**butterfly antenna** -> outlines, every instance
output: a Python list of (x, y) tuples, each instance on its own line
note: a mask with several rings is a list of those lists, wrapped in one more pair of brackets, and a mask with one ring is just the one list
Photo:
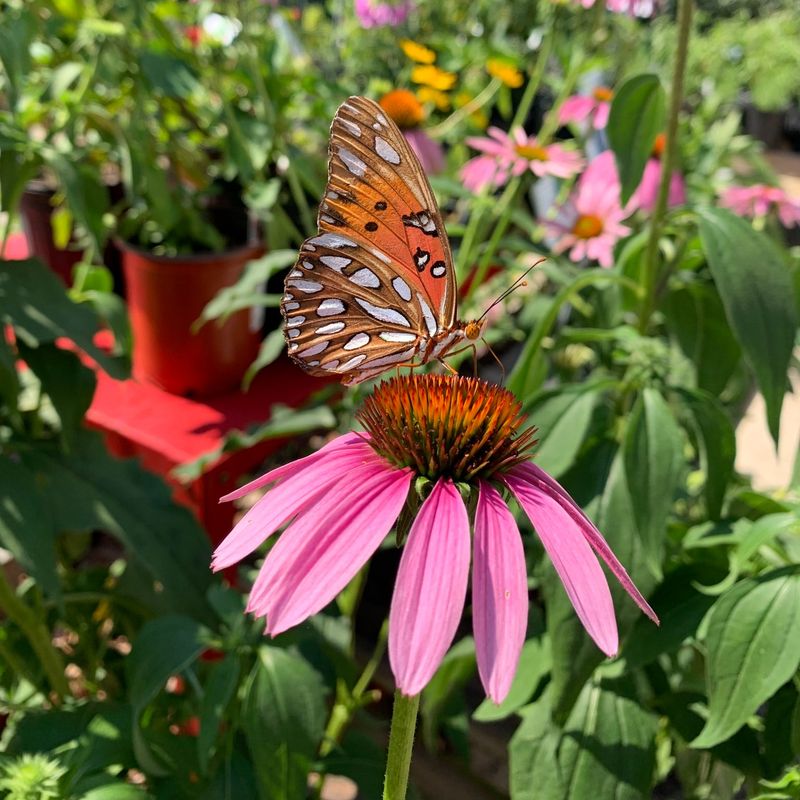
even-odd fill
[(515, 290), (528, 284), (525, 279), (529, 273), (547, 259), (543, 257), (536, 262), (523, 273), (506, 289), (502, 292), (500, 296), (496, 298), (477, 320), (479, 322), (496, 306)]

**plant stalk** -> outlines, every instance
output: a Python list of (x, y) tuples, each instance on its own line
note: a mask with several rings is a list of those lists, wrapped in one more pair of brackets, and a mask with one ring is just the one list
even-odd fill
[(420, 695), (405, 696), (397, 689), (395, 694), (383, 795), (383, 800), (405, 800), (415, 732)]
[(659, 282), (659, 243), (666, 215), (671, 177), (676, 160), (679, 117), (683, 96), (684, 82), (693, 13), (693, 0), (678, 0), (678, 41), (673, 73), (664, 149), (659, 187), (655, 207), (653, 211), (645, 255), (643, 278), (644, 295), (639, 318), (639, 332), (646, 333), (656, 303), (656, 289)]

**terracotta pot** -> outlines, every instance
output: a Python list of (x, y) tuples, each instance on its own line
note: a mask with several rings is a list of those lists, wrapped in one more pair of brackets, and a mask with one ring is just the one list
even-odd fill
[[(67, 286), (72, 286), (72, 269), (83, 257), (83, 251), (72, 241), (67, 249), (60, 249), (54, 244), (51, 219), (54, 208), (51, 201), (56, 192), (41, 180), (33, 180), (28, 183), (21, 197), (20, 204), (20, 213), (22, 224), (30, 255), (37, 257), (53, 270)], [(113, 274), (116, 292), (124, 296), (119, 250), (110, 240), (106, 245), (103, 254), (103, 262)], [(109, 199), (110, 204), (119, 201), (123, 195), (121, 183), (108, 185)]]
[(211, 320), (194, 333), (192, 327), (209, 301), (223, 288), (234, 284), (240, 277), (247, 262), (264, 254), (262, 245), (244, 247), (220, 253), (171, 257), (153, 255), (118, 241), (121, 248), (133, 342), (133, 375), (138, 380), (153, 383), (170, 393), (188, 396), (207, 396), (223, 393), (237, 388), (247, 368), (257, 355), (261, 340), (260, 323), (247, 309), (234, 313), (222, 326)]

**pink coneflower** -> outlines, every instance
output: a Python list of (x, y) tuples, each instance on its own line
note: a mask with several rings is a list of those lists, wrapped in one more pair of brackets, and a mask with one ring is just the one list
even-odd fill
[(620, 184), (612, 151), (605, 151), (591, 161), (586, 170), (579, 179), (575, 190), (567, 202), (559, 209), (555, 219), (545, 223), (549, 233), (558, 238), (552, 248), (555, 253), (569, 252), (570, 259), (577, 262), (587, 258), (597, 261), (602, 267), (610, 267), (613, 262), (613, 249), (616, 242), (631, 231), (622, 222), (631, 212), (630, 206), (623, 210), (620, 201)]
[(462, 168), (461, 177), (466, 187), (476, 193), (488, 185), (502, 186), (513, 176), (518, 176), (529, 170), (538, 177), (549, 175), (561, 178), (570, 178), (582, 169), (584, 162), (580, 154), (559, 144), (540, 145), (535, 136), (528, 136), (521, 127), (515, 128), (510, 134), (492, 126), (488, 130), (489, 137), (469, 137), (466, 141), (473, 148), (484, 154), (471, 160)]
[(563, 124), (571, 122), (579, 122), (589, 121), (595, 129), (600, 130), (606, 127), (614, 94), (611, 89), (602, 86), (595, 88), (589, 95), (573, 95), (564, 101), (559, 111), (559, 122)]
[[(656, 138), (652, 153), (646, 164), (641, 181), (629, 203), (630, 208), (639, 208), (648, 213), (652, 211), (655, 205), (662, 174), (661, 159), (665, 144), (665, 134), (660, 133)], [(670, 186), (668, 196), (668, 208), (686, 204), (686, 195), (685, 182), (681, 174), (675, 169), (670, 178)]]
[(791, 198), (782, 188), (763, 184), (756, 184), (748, 186), (732, 186), (723, 191), (719, 202), (739, 215), (751, 218), (766, 216), (770, 211), (775, 211), (782, 224), (787, 228), (800, 224), (800, 201)]
[[(656, 622), (656, 616), (592, 523), (560, 485), (527, 459), (534, 443), (532, 427), (525, 430), (519, 404), (509, 391), (475, 378), (426, 374), (396, 377), (379, 385), (357, 414), (367, 433), (342, 435), (314, 454), (278, 468), (222, 499), (231, 500), (263, 486), (272, 486), (217, 548), (212, 567), (219, 571), (244, 558), (284, 524), (290, 524), (265, 559), (250, 595), (247, 610), (266, 618), (266, 631), (275, 636), (324, 608), (349, 583), (389, 533), (405, 506), (414, 517), (402, 555), (390, 610), (389, 657), (399, 690), (406, 695), (418, 694), (432, 677), (454, 639), (466, 598), (472, 560), (472, 607), (479, 674), (488, 695), (499, 703), (509, 691), (525, 636), (528, 605), (527, 578), (521, 538), (505, 497), (513, 496), (531, 520), (587, 632), (609, 657), (617, 653), (618, 639), (614, 610), (606, 578), (595, 554), (599, 555), (644, 612)], [(477, 499), (472, 521), (461, 492)]]
[(393, 89), (380, 98), (379, 104), (389, 117), (397, 124), (406, 140), (419, 159), (422, 166), (428, 175), (440, 173), (444, 167), (444, 153), (441, 145), (430, 137), (421, 126), (424, 122), (426, 117), (425, 110), (416, 95), (408, 89)]
[(415, 8), (415, 4), (409, 0), (401, 0), (395, 3), (372, 0), (354, 0), (354, 9), (362, 28), (369, 28), (387, 26), (395, 27), (405, 22), (408, 17)]
[[(655, 0), (606, 0), (606, 8), (611, 11), (617, 13), (624, 13), (633, 17), (648, 18), (653, 16), (657, 10), (659, 3)], [(594, 6), (596, 0), (579, 0), (581, 4), (584, 8), (589, 8)]]

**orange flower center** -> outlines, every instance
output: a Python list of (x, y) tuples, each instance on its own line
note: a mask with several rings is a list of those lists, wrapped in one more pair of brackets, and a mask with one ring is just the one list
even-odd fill
[(610, 88), (601, 86), (594, 89), (592, 93), (595, 100), (599, 102), (610, 102), (614, 96), (614, 92)]
[(573, 234), (582, 239), (588, 239), (596, 237), (602, 233), (603, 229), (603, 222), (599, 217), (592, 215), (581, 215), (577, 220), (572, 230)]
[(550, 157), (547, 151), (544, 147), (533, 145), (517, 145), (515, 148), (515, 152), (520, 156), (530, 161), (548, 161)]
[(656, 158), (660, 158), (664, 152), (666, 141), (666, 135), (662, 132), (657, 135), (655, 139), (652, 151), (652, 156)]
[(409, 129), (418, 127), (424, 121), (425, 115), (424, 109), (414, 93), (406, 89), (396, 89), (387, 93), (379, 100), (379, 104), (391, 119), (402, 129)]
[(381, 383), (366, 400), (356, 416), (371, 436), (370, 444), (379, 455), (397, 466), (408, 467), (433, 481), (444, 476), (456, 481), (468, 482), (493, 476), (527, 460), (534, 443), (534, 427), (523, 428), (526, 419), (516, 398), (508, 390), (476, 378), (449, 375), (415, 374), (396, 377)]

